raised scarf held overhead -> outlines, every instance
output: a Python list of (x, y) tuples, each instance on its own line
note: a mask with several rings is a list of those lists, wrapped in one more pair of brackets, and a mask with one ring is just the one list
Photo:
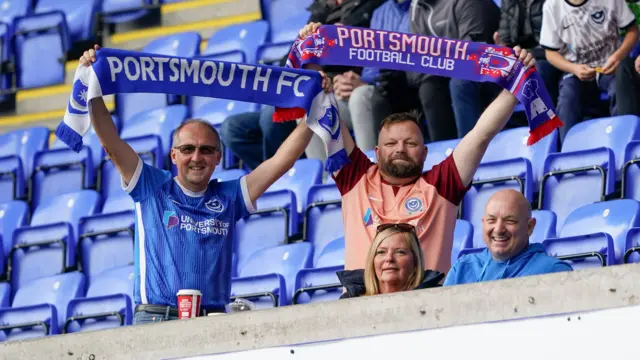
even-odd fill
[(96, 61), (91, 67), (79, 66), (76, 71), (71, 94), (64, 118), (56, 130), (57, 137), (77, 153), (83, 146), (82, 139), (91, 126), (89, 106), (92, 99), (115, 93), (157, 93), (218, 98), (271, 105), (283, 110), (295, 107), (300, 119), (307, 115), (306, 121), (312, 131), (331, 134), (331, 141), (327, 143), (328, 159), (325, 165), (327, 171), (336, 171), (349, 160), (343, 148), (337, 113), (337, 106), (333, 94), (327, 94), (322, 89), (322, 77), (315, 71), (259, 65), (252, 65), (201, 59), (175, 57), (104, 48), (98, 51)]
[[(551, 99), (540, 77), (535, 68), (526, 69), (522, 62), (518, 61), (512, 49), (488, 44), (395, 32), (342, 26), (324, 25), (319, 27), (318, 31), (305, 39), (297, 39), (294, 43), (288, 58), (287, 66), (291, 68), (302, 68), (305, 64), (336, 65), (380, 68), (423, 73), (478, 82), (493, 82), (513, 93), (524, 107), (529, 122), (530, 134), (527, 145), (532, 145), (563, 124), (557, 116)], [(275, 121), (289, 120), (298, 116), (284, 111), (276, 116)]]

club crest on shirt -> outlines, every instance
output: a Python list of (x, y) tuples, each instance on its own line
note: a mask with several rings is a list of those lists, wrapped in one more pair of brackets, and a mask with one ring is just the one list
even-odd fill
[(423, 204), (422, 200), (416, 197), (410, 197), (405, 201), (404, 206), (408, 213), (412, 214), (424, 211), (423, 210)]
[(204, 204), (207, 209), (213, 212), (217, 212), (219, 213), (223, 211), (224, 210), (224, 206), (220, 200), (216, 197), (208, 201)]

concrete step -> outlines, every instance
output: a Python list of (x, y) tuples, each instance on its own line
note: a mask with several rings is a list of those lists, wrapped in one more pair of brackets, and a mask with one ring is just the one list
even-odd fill
[(161, 24), (166, 27), (197, 22), (206, 21), (218, 18), (228, 17), (254, 13), (260, 13), (260, 4), (259, 0), (190, 0), (162, 5), (161, 10)]
[[(19, 91), (16, 95), (16, 108), (15, 113), (19, 115), (22, 114), (26, 114), (50, 111), (62, 108), (68, 103), (72, 85), (68, 84), (61, 84), (63, 85), (58, 85), (40, 88)], [(112, 94), (104, 97), (106, 101), (113, 101), (114, 97)]]

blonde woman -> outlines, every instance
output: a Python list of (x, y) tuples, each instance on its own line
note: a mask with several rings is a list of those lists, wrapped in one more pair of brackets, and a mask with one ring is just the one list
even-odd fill
[(339, 279), (346, 291), (340, 298), (347, 298), (391, 293), (438, 286), (439, 282), (445, 275), (437, 271), (425, 270), (423, 256), (416, 234), (414, 226), (407, 224), (383, 224), (377, 227), (377, 232), (367, 254), (365, 269), (346, 271), (341, 271), (337, 273)]

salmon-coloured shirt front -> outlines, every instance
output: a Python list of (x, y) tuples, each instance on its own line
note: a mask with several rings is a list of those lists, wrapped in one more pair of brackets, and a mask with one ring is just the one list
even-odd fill
[(450, 262), (453, 240), (453, 234), (457, 216), (457, 208), (468, 188), (463, 185), (452, 155), (425, 173), (413, 183), (402, 186), (394, 186), (383, 181), (378, 166), (370, 161), (357, 146), (349, 155), (351, 162), (342, 168), (335, 178), (336, 183), (342, 195), (342, 211), (345, 230), (345, 270), (364, 269), (368, 250), (374, 239), (378, 225), (385, 223), (408, 223), (415, 226), (424, 256), (426, 269), (432, 269), (447, 273), (451, 266)]

